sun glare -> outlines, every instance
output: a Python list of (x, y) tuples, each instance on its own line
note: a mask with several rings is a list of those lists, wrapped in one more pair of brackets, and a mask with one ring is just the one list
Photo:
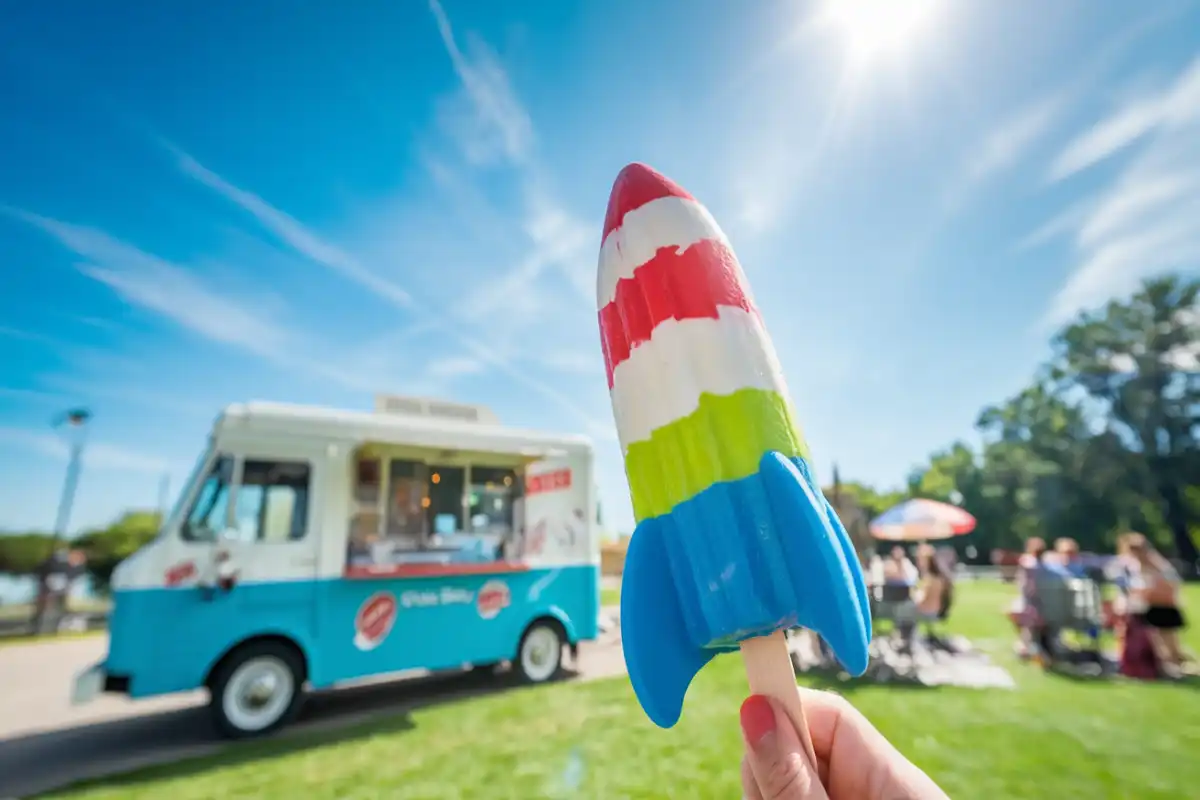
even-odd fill
[(942, 0), (824, 0), (815, 21), (840, 40), (852, 65), (858, 68), (888, 58), (903, 57), (915, 47), (937, 20), (942, 4)]

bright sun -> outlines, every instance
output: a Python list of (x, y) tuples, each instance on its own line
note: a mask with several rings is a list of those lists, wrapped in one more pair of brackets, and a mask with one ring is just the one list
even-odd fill
[(814, 21), (840, 39), (852, 67), (863, 68), (875, 62), (907, 55), (937, 20), (942, 4), (942, 0), (824, 0)]

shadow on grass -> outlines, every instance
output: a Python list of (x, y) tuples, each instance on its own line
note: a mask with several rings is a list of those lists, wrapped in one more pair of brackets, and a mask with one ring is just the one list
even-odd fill
[(1187, 675), (1176, 679), (1161, 678), (1156, 680), (1147, 680), (1131, 678), (1123, 675), (1115, 669), (1103, 672), (1087, 671), (1069, 665), (1055, 664), (1043, 670), (1047, 675), (1073, 683), (1086, 684), (1120, 683), (1125, 685), (1181, 687), (1200, 691), (1200, 676)]
[(910, 690), (936, 690), (943, 686), (926, 684), (914, 678), (894, 677), (888, 680), (880, 680), (867, 675), (859, 678), (843, 677), (841, 673), (824, 670), (810, 670), (798, 676), (805, 686), (816, 689), (835, 692), (839, 694), (849, 694), (859, 689), (880, 687), (889, 689)]
[[(526, 690), (512, 673), (493, 674), (483, 671), (450, 673), (315, 693), (308, 697), (296, 722), (275, 736), (244, 742), (228, 742), (218, 737), (204, 705), (0, 741), (0, 797), (54, 796), (68, 789), (99, 788), (124, 789), (165, 778), (194, 777), (214, 769), (237, 766), (336, 743), (413, 730), (412, 711), (505, 692)], [(577, 673), (565, 669), (563, 681), (577, 677)]]

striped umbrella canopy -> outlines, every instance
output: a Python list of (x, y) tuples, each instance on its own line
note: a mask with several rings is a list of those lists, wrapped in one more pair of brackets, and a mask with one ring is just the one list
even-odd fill
[(870, 522), (870, 532), (874, 538), (887, 541), (909, 542), (941, 540), (971, 532), (976, 526), (976, 519), (964, 510), (946, 503), (925, 499), (911, 499), (891, 508)]

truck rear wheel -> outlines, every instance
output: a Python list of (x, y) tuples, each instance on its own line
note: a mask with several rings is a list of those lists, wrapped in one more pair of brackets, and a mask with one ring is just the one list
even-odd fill
[(289, 723), (298, 712), (303, 693), (303, 660), (294, 648), (277, 641), (260, 641), (237, 649), (222, 662), (214, 673), (211, 683), (210, 713), (218, 730), (224, 737), (238, 739), (266, 735)]
[(531, 625), (523, 636), (514, 662), (514, 666), (521, 680), (527, 683), (540, 683), (548, 681), (558, 676), (561, 668), (564, 640), (560, 624), (547, 620), (539, 620)]

